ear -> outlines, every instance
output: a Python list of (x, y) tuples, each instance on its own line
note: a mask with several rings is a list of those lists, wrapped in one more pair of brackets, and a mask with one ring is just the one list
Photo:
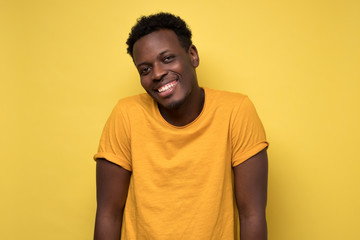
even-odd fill
[(199, 57), (197, 49), (194, 44), (189, 47), (188, 53), (190, 57), (191, 61), (192, 64), (194, 68), (198, 67), (199, 65)]

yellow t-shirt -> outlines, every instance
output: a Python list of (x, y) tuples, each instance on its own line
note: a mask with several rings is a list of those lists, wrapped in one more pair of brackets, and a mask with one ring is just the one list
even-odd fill
[(93, 159), (104, 158), (132, 172), (128, 196), (125, 209), (122, 233), (122, 239), (131, 240), (174, 240), (178, 239), (193, 240), (225, 240), (236, 239), (235, 227), (236, 223), (236, 216), (232, 178), (232, 167), (238, 165), (268, 146), (263, 127), (254, 107), (247, 96), (240, 94), (213, 90), (205, 88), (205, 102), (201, 114), (190, 124), (180, 127), (173, 126), (163, 119), (156, 104), (148, 94), (143, 94), (120, 100), (111, 114), (105, 126), (100, 142), (99, 150)]

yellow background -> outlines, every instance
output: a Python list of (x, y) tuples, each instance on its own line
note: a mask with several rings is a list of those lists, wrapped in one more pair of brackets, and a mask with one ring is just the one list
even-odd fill
[(0, 169), (0, 239), (92, 239), (95, 210), (95, 163), (91, 158), (96, 151), (102, 128), (111, 110), (119, 98), (143, 92), (130, 57), (126, 55), (125, 42), (129, 31), (138, 16), (164, 10), (183, 16), (192, 29), (194, 42), (198, 48), (201, 60), (198, 75), (201, 86), (247, 93), (254, 102), (265, 126), (270, 143), (269, 153), (270, 161), (268, 211), (269, 240), (300, 240), (337, 239), (360, 240), (359, 220), (360, 212), (360, 159), (359, 155), (360, 117), (359, 109), (360, 97), (360, 2), (356, 0), (322, 1), (318, 0), (292, 1), (283, 0), (265, 1), (196, 1), (192, 0), (176, 1), (100, 1), (84, 0), (40, 1), (0, 0), (0, 7), (0, 107), (1, 111), (0, 140), (2, 162)]

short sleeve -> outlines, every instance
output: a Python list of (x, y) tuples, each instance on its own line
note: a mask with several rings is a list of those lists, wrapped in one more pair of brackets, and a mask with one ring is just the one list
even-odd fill
[(119, 102), (118, 105), (115, 107), (107, 121), (103, 130), (98, 149), (98, 152), (94, 156), (94, 160), (103, 158), (120, 166), (129, 171), (132, 171), (131, 156), (130, 133), (130, 128), (128, 119), (121, 107)]
[(231, 132), (232, 154), (232, 166), (235, 166), (245, 161), (259, 152), (268, 146), (264, 129), (260, 119), (259, 118), (254, 106), (248, 97), (246, 96), (239, 105), (238, 107), (234, 108), (231, 121)]

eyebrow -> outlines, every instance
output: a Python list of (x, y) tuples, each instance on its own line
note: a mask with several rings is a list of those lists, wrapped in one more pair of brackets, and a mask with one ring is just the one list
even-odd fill
[[(137, 69), (138, 68), (143, 65), (149, 65), (149, 63), (147, 62), (142, 62), (138, 64), (136, 64)], [(163, 51), (158, 54), (158, 56), (159, 56), (163, 55), (171, 50), (167, 49)]]

